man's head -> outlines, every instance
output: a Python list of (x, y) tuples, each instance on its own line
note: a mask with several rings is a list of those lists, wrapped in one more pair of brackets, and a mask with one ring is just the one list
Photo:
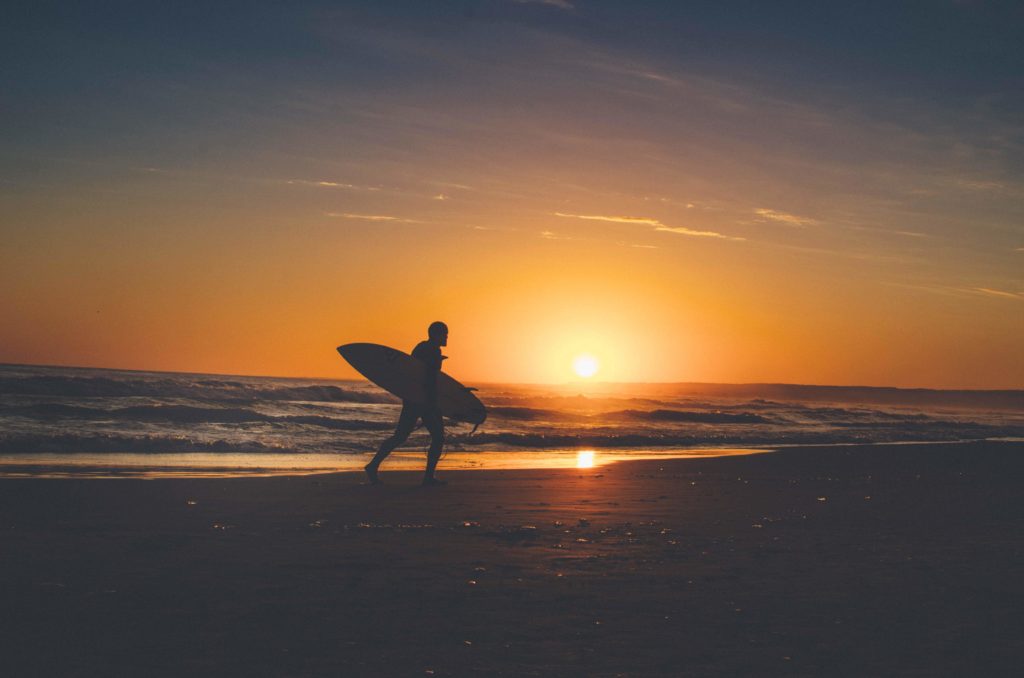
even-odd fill
[(444, 322), (438, 321), (434, 321), (428, 328), (428, 338), (433, 342), (439, 346), (446, 346), (449, 331), (447, 326)]

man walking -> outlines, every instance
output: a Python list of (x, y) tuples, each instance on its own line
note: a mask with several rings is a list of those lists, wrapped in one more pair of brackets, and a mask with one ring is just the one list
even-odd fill
[(435, 470), (442, 453), (444, 438), (444, 423), (437, 404), (437, 380), (442, 362), (446, 357), (441, 354), (441, 347), (447, 346), (448, 328), (444, 322), (436, 321), (428, 327), (428, 339), (419, 343), (412, 352), (412, 356), (422, 362), (425, 367), (423, 404), (405, 401), (394, 433), (381, 444), (375, 456), (364, 468), (371, 484), (379, 484), (378, 469), (380, 465), (395, 448), (406, 440), (415, 428), (418, 420), (422, 420), (431, 437), (423, 485), (430, 486), (447, 484), (434, 476)]

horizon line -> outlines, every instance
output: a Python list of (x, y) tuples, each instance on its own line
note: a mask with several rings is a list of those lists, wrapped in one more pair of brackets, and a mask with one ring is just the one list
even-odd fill
[[(816, 388), (869, 389), (882, 390), (952, 392), (993, 393), (1003, 392), (1016, 393), (1024, 393), (1024, 386), (1007, 388), (973, 388), (953, 387), (949, 388), (858, 384), (820, 384), (789, 382), (717, 382), (695, 381), (573, 381), (551, 382), (523, 382), (480, 380), (473, 380), (473, 383), (488, 385), (523, 386), (558, 386), (611, 385), (627, 386), (632, 385), (654, 385), (661, 386), (684, 385), (723, 386), (778, 386)], [(217, 372), (199, 372), (79, 365), (0, 362), (0, 367), (25, 367), (79, 369), (164, 374), (184, 374), (204, 376), (337, 381), (363, 381), (374, 384), (364, 377), (358, 379), (318, 376), (291, 376), (260, 374), (244, 374)]]

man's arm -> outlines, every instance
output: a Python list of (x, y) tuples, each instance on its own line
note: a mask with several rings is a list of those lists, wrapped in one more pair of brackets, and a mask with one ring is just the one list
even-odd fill
[(424, 342), (414, 350), (413, 355), (424, 364), (424, 377), (423, 381), (424, 393), (424, 408), (429, 412), (437, 409), (437, 390), (438, 376), (443, 358), (439, 348), (431, 349), (426, 346)]
[(439, 355), (436, 361), (431, 361), (426, 364), (424, 385), (425, 391), (425, 403), (427, 411), (435, 411), (437, 408), (437, 384), (441, 361)]

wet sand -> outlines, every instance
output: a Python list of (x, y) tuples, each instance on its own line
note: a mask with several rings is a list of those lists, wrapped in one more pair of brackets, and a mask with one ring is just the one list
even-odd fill
[(721, 675), (1015, 675), (1024, 658), (1023, 500), (1024, 442), (790, 449), (754, 456), (625, 462), (599, 468), (447, 472), (447, 488), (419, 488), (417, 472), (383, 472), (386, 486), (367, 486), (358, 474), (260, 478), (134, 480), (2, 479), (0, 485), (0, 673), (6, 676), (145, 675), (353, 676), (494, 675), (696, 676)]

